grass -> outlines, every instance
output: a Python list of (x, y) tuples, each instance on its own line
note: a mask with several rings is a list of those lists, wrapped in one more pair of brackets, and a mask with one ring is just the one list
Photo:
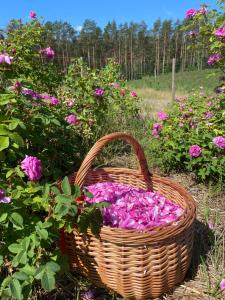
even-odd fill
[[(189, 71), (176, 73), (176, 90), (178, 94), (185, 94), (190, 93), (193, 89), (195, 90), (203, 87), (207, 93), (211, 93), (215, 87), (219, 84), (218, 78), (221, 73), (219, 70), (213, 69), (207, 69), (199, 71)], [(171, 98), (171, 95), (169, 91), (171, 91), (171, 73), (166, 74), (157, 77), (151, 76), (146, 76), (141, 79), (128, 82), (129, 87), (133, 89), (152, 89), (158, 91), (165, 91), (169, 92), (168, 97)]]

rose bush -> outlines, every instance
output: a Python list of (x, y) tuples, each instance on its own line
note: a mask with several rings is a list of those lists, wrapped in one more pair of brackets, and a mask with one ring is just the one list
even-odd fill
[(155, 152), (158, 157), (158, 162), (164, 170), (178, 170), (191, 171), (195, 172), (198, 178), (202, 180), (209, 179), (223, 182), (225, 174), (225, 125), (224, 121), (225, 111), (225, 101), (224, 96), (217, 96), (211, 97), (205, 96), (201, 93), (195, 93), (191, 96), (187, 98), (177, 98), (168, 112), (166, 119), (161, 117), (162, 113), (157, 115), (161, 123), (154, 123), (154, 121), (150, 121), (149, 135), (151, 135), (150, 142), (150, 155), (156, 157)]
[(113, 130), (113, 123), (119, 128), (121, 116), (130, 115), (131, 120), (136, 114), (138, 98), (136, 94), (132, 94), (124, 87), (124, 83), (119, 81), (119, 74), (118, 65), (111, 62), (101, 71), (91, 70), (80, 60), (74, 61), (64, 75), (59, 72), (55, 60), (57, 53), (44, 40), (45, 32), (35, 12), (30, 12), (31, 21), (24, 24), (20, 21), (13, 21), (0, 44), (0, 209), (0, 299), (28, 299), (32, 293), (33, 286), (38, 284), (44, 289), (48, 291), (54, 288), (56, 276), (66, 268), (65, 260), (58, 247), (59, 232), (63, 227), (69, 233), (75, 225), (84, 232), (89, 226), (94, 234), (98, 233), (102, 219), (100, 209), (104, 204), (91, 204), (84, 206), (73, 200), (82, 199), (81, 195), (85, 191), (80, 191), (79, 187), (70, 185), (66, 176), (59, 188), (52, 183), (59, 178), (76, 170), (93, 141), (108, 129)]

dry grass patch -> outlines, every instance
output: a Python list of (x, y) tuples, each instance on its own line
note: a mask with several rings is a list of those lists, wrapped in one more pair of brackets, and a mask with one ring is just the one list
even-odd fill
[[(144, 117), (153, 117), (157, 111), (160, 111), (164, 109), (171, 103), (171, 91), (161, 91), (155, 90), (151, 88), (140, 88), (136, 90), (140, 98), (142, 99), (140, 108), (142, 113)], [(186, 96), (185, 93), (177, 92), (176, 95), (178, 97), (182, 97)]]

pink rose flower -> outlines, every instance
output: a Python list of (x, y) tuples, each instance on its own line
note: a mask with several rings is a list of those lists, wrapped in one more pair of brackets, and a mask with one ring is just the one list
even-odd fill
[(162, 129), (162, 125), (158, 123), (154, 123), (156, 124), (153, 124), (153, 129), (158, 130), (156, 131), (161, 131)]
[(37, 15), (36, 12), (32, 11), (29, 13), (29, 17), (33, 19), (35, 19)]
[(210, 65), (214, 65), (218, 63), (222, 58), (223, 57), (219, 54), (215, 54), (211, 55), (208, 59), (207, 63)]
[(138, 96), (136, 92), (134, 91), (132, 91), (130, 95), (133, 97), (137, 97)]
[(50, 59), (54, 59), (55, 55), (55, 54), (54, 50), (50, 47), (49, 47), (45, 49), (45, 53), (47, 58)]
[(218, 136), (214, 138), (213, 141), (213, 142), (218, 148), (223, 149), (225, 148), (225, 137), (221, 136)]
[(197, 14), (201, 14), (204, 15), (208, 12), (207, 11), (206, 7), (203, 7), (197, 10)]
[(66, 119), (67, 123), (71, 125), (75, 125), (78, 124), (78, 120), (76, 116), (77, 115), (72, 114), (66, 117)]
[(101, 88), (96, 88), (95, 91), (95, 95), (98, 97), (102, 97), (104, 94), (104, 90)]
[(11, 56), (10, 58), (8, 54), (0, 54), (0, 64), (6, 64), (10, 65), (11, 63), (11, 58), (12, 60)]
[(42, 166), (41, 159), (40, 161), (37, 157), (29, 156), (26, 155), (25, 159), (21, 162), (21, 168), (31, 181), (37, 181), (41, 178), (42, 174)]
[(223, 278), (220, 283), (220, 287), (221, 291), (224, 291), (225, 289), (225, 278)]
[(189, 148), (189, 152), (190, 156), (195, 157), (197, 157), (201, 155), (202, 151), (200, 146), (198, 145), (193, 145)]
[(192, 8), (187, 11), (186, 12), (186, 18), (188, 19), (192, 19), (195, 15), (197, 12), (194, 8)]
[(161, 112), (157, 112), (157, 115), (159, 119), (163, 121), (168, 119), (169, 117), (169, 115), (164, 112), (160, 111)]
[(222, 27), (221, 27), (215, 30), (214, 33), (215, 36), (221, 38), (221, 37), (225, 37), (225, 26), (224, 26)]

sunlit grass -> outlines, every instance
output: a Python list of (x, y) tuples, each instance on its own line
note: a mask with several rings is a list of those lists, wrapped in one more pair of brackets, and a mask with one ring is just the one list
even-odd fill
[[(195, 71), (191, 71), (176, 73), (175, 79), (177, 93), (189, 93), (193, 90), (203, 87), (207, 93), (212, 93), (213, 89), (219, 84), (219, 77), (221, 73), (219, 70), (213, 69), (205, 69), (207, 70)], [(128, 82), (129, 86), (134, 89), (142, 89), (149, 88), (160, 91), (171, 91), (171, 73), (166, 74), (158, 76), (159, 77), (149, 76), (145, 76), (139, 80), (135, 80)]]

